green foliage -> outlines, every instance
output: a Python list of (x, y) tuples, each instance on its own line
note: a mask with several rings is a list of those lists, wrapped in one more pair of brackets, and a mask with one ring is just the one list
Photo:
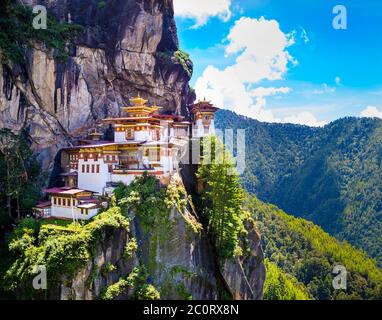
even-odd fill
[(174, 65), (175, 64), (180, 64), (190, 79), (192, 77), (193, 71), (193, 64), (190, 58), (189, 54), (181, 50), (180, 50), (173, 52), (169, 51), (163, 52), (157, 52), (156, 54), (156, 58), (164, 65), (170, 67)]
[(181, 50), (179, 50), (174, 53), (174, 55), (175, 57), (182, 66), (185, 71), (186, 71), (187, 75), (191, 78), (193, 73), (193, 65), (189, 55), (185, 52)]
[(308, 292), (304, 285), (298, 282), (297, 279), (290, 275), (285, 273), (274, 264), (267, 259), (265, 259), (266, 273), (266, 280), (264, 286), (264, 300), (311, 300)]
[(244, 200), (244, 191), (241, 186), (237, 173), (235, 171), (235, 166), (231, 155), (226, 151), (222, 142), (214, 137), (208, 137), (203, 139), (202, 145), (203, 151), (203, 158), (197, 174), (199, 181), (204, 184), (204, 189), (202, 193), (203, 209), (203, 215), (208, 219), (208, 232), (213, 238), (221, 260), (227, 259), (242, 255), (242, 249), (240, 246), (240, 237), (246, 233), (244, 226), (244, 222), (247, 216), (242, 208)]
[(54, 50), (54, 56), (61, 60), (67, 60), (69, 51), (67, 43), (74, 40), (82, 31), (82, 27), (76, 24), (62, 23), (58, 23), (55, 18), (48, 16), (47, 29), (35, 30), (32, 23), (34, 16), (30, 7), (22, 5), (13, 0), (4, 0), (0, 5), (0, 50), (5, 60), (15, 62), (25, 62), (26, 49), (33, 47), (35, 42), (43, 44), (48, 48)]
[[(367, 255), (344, 242), (340, 242), (326, 233), (319, 227), (301, 218), (293, 218), (274, 206), (265, 204), (253, 197), (248, 205), (250, 210), (253, 214), (258, 228), (262, 236), (263, 245), (265, 256), (283, 272), (295, 278), (305, 286), (310, 295), (316, 299), (382, 299), (382, 270), (378, 268), (375, 261), (367, 257)], [(347, 290), (334, 290), (332, 284), (333, 276), (332, 271), (335, 265), (341, 265), (346, 268), (348, 276), (347, 282), (348, 286)]]
[(40, 197), (40, 191), (37, 185), (40, 171), (40, 167), (32, 151), (29, 146), (28, 139), (28, 134), (26, 130), (22, 130), (19, 135), (14, 134), (10, 129), (0, 129), (0, 217), (4, 217), (0, 221), (7, 222), (4, 216), (8, 215), (9, 221), (17, 214), (18, 221), (22, 214), (29, 213)]
[(137, 242), (135, 238), (132, 238), (127, 244), (125, 247), (124, 254), (124, 259), (127, 260), (133, 256), (136, 252), (138, 248), (138, 246)]
[(144, 284), (144, 285), (140, 287), (136, 294), (138, 300), (159, 300), (160, 298), (160, 294), (154, 286), (150, 284)]
[(239, 116), (231, 112), (222, 110), (216, 114), (216, 124), (217, 128), (246, 129), (246, 169), (242, 176), (243, 184), (247, 190), (266, 202), (275, 204), (290, 214), (303, 217), (316, 223), (326, 231), (340, 239), (346, 240), (355, 246), (364, 250), (381, 264), (382, 256), (382, 178), (382, 121), (378, 119), (356, 118), (345, 118), (334, 122), (322, 128), (313, 128), (297, 125), (261, 123), (255, 120)]
[(166, 190), (160, 187), (159, 180), (154, 177), (149, 175), (145, 172), (142, 176), (135, 178), (133, 182), (128, 186), (121, 184), (115, 189), (114, 194), (118, 203), (125, 211), (132, 210), (138, 215), (145, 228), (148, 229), (158, 223), (160, 223), (168, 220), (168, 209), (165, 203), (166, 194)]
[(105, 8), (107, 4), (106, 1), (101, 0), (100, 2), (99, 0), (97, 5), (99, 9), (101, 9)]
[(109, 286), (101, 295), (101, 299), (104, 300), (112, 300), (123, 294), (128, 287), (129, 285), (127, 280), (121, 278), (119, 281)]
[(179, 212), (183, 212), (186, 208), (187, 204), (187, 194), (185, 189), (183, 185), (178, 184), (174, 183), (171, 183), (167, 188), (166, 192), (166, 196), (164, 200), (165, 203), (168, 208), (176, 207), (177, 208)]
[(101, 295), (101, 299), (106, 300), (112, 300), (119, 297), (123, 294), (126, 294), (129, 289), (133, 292), (133, 298), (139, 300), (156, 300), (160, 299), (160, 294), (153, 285), (147, 283), (148, 274), (146, 268), (142, 265), (134, 268), (128, 277), (119, 279), (117, 283), (110, 285)]
[(30, 298), (35, 296), (37, 290), (32, 290), (31, 286), (34, 266), (39, 265), (44, 265), (49, 275), (48, 289), (54, 289), (63, 281), (64, 277), (73, 277), (92, 258), (92, 254), (96, 241), (101, 239), (104, 235), (106, 230), (123, 228), (129, 230), (129, 222), (121, 213), (120, 208), (114, 207), (96, 216), (91, 222), (83, 226), (73, 223), (65, 227), (61, 226), (45, 224), (38, 227), (29, 219), (25, 220), (15, 230), (10, 238), (9, 249), (14, 258), (13, 262), (9, 266), (4, 276), (4, 285), (6, 290), (12, 291), (17, 290), (22, 297)]
[(101, 271), (101, 272), (104, 276), (111, 272), (115, 271), (117, 269), (116, 266), (109, 262), (108, 263), (104, 265)]

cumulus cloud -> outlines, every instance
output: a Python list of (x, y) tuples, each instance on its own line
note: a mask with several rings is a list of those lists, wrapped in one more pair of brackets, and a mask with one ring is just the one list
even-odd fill
[(195, 87), (199, 99), (207, 98), (217, 105), (234, 111), (241, 114), (255, 118), (261, 121), (274, 122), (282, 120), (275, 118), (271, 110), (266, 109), (267, 97), (279, 94), (286, 94), (290, 92), (290, 88), (284, 87), (254, 87), (263, 80), (281, 80), (287, 71), (289, 64), (297, 64), (296, 60), (288, 53), (287, 48), (294, 44), (294, 38), (292, 34), (286, 34), (282, 32), (276, 20), (266, 20), (265, 18), (255, 19), (243, 17), (235, 23), (228, 36), (225, 50), (226, 56), (235, 55), (236, 59), (234, 64), (222, 70), (210, 65), (204, 71), (201, 77), (197, 79)]
[(228, 21), (231, 16), (231, 0), (174, 0), (174, 5), (175, 15), (179, 17), (186, 18), (195, 19), (194, 29), (205, 25), (210, 17), (217, 17), (224, 21)]
[(361, 112), (361, 116), (364, 117), (377, 118), (381, 118), (382, 120), (382, 111), (380, 111), (377, 107), (373, 106), (368, 106)]

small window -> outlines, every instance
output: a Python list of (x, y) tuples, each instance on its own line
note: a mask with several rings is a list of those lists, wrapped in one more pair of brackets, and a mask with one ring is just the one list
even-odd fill
[(126, 140), (133, 140), (134, 138), (134, 130), (132, 129), (127, 129), (126, 132)]
[(58, 205), (61, 206), (61, 198), (58, 198)]
[(96, 165), (92, 164), (92, 168), (91, 172), (94, 173), (95, 173), (95, 166)]
[(55, 197), (53, 197), (53, 204), (56, 205), (57, 205), (57, 198)]
[(86, 168), (86, 172), (89, 173), (90, 169), (90, 165), (87, 165)]
[(100, 165), (97, 165), (96, 168), (96, 173), (99, 173), (100, 171)]

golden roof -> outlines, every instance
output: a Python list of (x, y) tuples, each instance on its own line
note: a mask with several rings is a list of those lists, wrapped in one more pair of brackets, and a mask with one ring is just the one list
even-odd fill
[(142, 98), (138, 95), (137, 97), (134, 97), (130, 99), (130, 101), (134, 106), (135, 107), (145, 107), (148, 101), (149, 100), (146, 100)]
[(162, 108), (155, 105), (151, 107), (147, 105), (148, 101), (140, 97), (139, 93), (138, 96), (133, 98), (129, 99), (133, 106), (123, 107), (122, 109), (128, 113), (137, 113), (143, 115), (147, 115), (151, 114), (160, 109)]

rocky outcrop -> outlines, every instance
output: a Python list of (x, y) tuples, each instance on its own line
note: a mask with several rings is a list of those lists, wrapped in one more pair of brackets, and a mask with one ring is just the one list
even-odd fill
[[(120, 279), (131, 273), (134, 267), (139, 264), (135, 256), (127, 260), (124, 257), (125, 247), (129, 240), (129, 236), (127, 230), (122, 229), (105, 230), (102, 234), (101, 241), (98, 241), (94, 249), (92, 260), (89, 261), (86, 266), (71, 279), (63, 279), (62, 283), (56, 295), (54, 295), (50, 298), (60, 300), (93, 300), (99, 298), (102, 293), (106, 288), (115, 283)], [(115, 270), (105, 272), (105, 268), (109, 265), (115, 266)], [(129, 291), (123, 296), (128, 299)]]
[(222, 267), (222, 275), (234, 299), (241, 300), (259, 300), (263, 299), (263, 287), (265, 280), (266, 272), (264, 264), (264, 257), (260, 241), (260, 237), (257, 231), (252, 227), (248, 227), (249, 231), (247, 237), (249, 248), (248, 252), (244, 256), (232, 261), (226, 261)]
[[(89, 300), (99, 298), (101, 293), (109, 286), (128, 276), (132, 269), (141, 264), (145, 265), (150, 275), (148, 279), (159, 291), (162, 299), (186, 300), (184, 299), (211, 300), (230, 298), (241, 300), (259, 300), (263, 298), (263, 287), (265, 279), (265, 270), (259, 236), (255, 230), (249, 231), (249, 242), (250, 252), (240, 259), (226, 262), (223, 266), (219, 267), (216, 262), (215, 253), (209, 242), (205, 232), (194, 215), (190, 213), (187, 209), (183, 211), (173, 208), (165, 225), (159, 225), (152, 229), (146, 230), (137, 216), (130, 212), (131, 225), (129, 234), (125, 229), (116, 229), (110, 234), (104, 233), (101, 241), (97, 242), (92, 259), (72, 280), (64, 280), (57, 295), (51, 299), (64, 299)], [(137, 238), (138, 248), (136, 254), (127, 261), (123, 257), (125, 246), (131, 237)], [(132, 299), (132, 290), (128, 290), (117, 299)], [(109, 263), (117, 268), (107, 273), (102, 272)]]
[[(120, 114), (120, 107), (128, 103), (128, 98), (139, 93), (153, 103), (163, 106), (163, 112), (180, 113), (187, 114), (187, 106), (195, 99), (188, 86), (190, 74), (174, 54), (179, 48), (174, 17), (172, 0), (109, 0), (101, 5), (99, 0), (23, 0), (26, 5), (43, 4), (48, 8), (48, 12), (53, 15), (60, 21), (70, 21), (82, 25), (84, 30), (75, 44), (68, 60), (64, 63), (54, 59), (52, 53), (42, 45), (36, 44), (34, 48), (29, 50), (26, 65), (7, 63), (0, 65), (0, 126), (10, 128), (17, 131), (24, 127), (29, 128), (34, 148), (40, 156), (45, 170), (49, 168), (58, 149), (71, 143), (75, 138), (84, 134), (100, 119)], [(188, 69), (192, 70), (192, 63), (188, 62)]]
[(174, 207), (170, 213), (169, 220), (166, 227), (163, 225), (147, 232), (144, 231), (139, 223), (139, 219), (135, 220), (134, 231), (140, 245), (139, 256), (142, 262), (147, 266), (152, 277), (152, 281), (161, 293), (161, 299), (191, 299), (213, 300), (219, 297), (218, 290), (219, 284), (217, 279), (212, 249), (205, 234), (201, 228), (201, 226), (187, 210), (181, 212)]

